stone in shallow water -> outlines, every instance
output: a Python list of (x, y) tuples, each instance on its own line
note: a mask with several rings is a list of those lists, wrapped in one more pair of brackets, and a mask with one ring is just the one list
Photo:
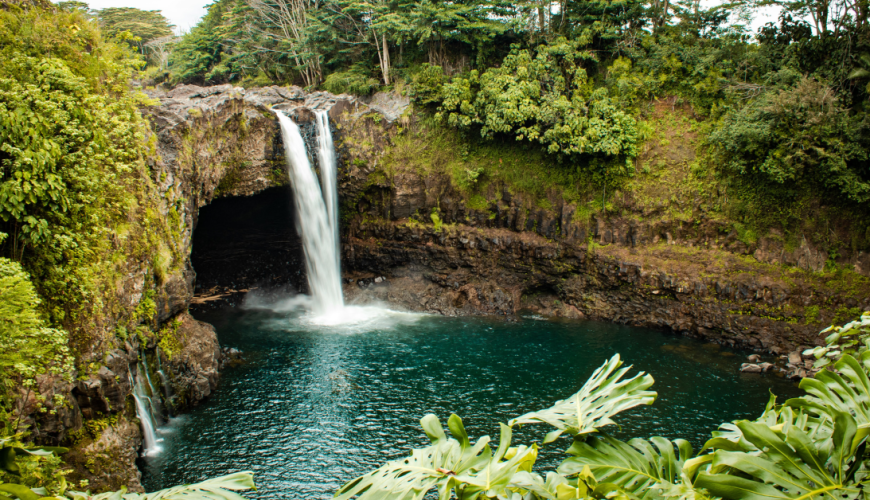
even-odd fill
[(756, 364), (746, 363), (742, 363), (740, 370), (741, 372), (750, 373), (760, 373), (763, 371), (762, 367)]

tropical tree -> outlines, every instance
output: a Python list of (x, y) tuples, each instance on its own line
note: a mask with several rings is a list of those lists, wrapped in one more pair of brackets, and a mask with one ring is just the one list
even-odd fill
[(95, 11), (103, 33), (112, 37), (116, 37), (124, 33), (131, 35), (124, 40), (136, 47), (141, 54), (147, 55), (146, 47), (150, 42), (174, 35), (171, 28), (175, 27), (169, 21), (159, 10), (152, 10), (148, 11), (130, 7), (112, 7)]
[(418, 44), (425, 48), (429, 64), (444, 67), (448, 64), (448, 48), (452, 45), (464, 45), (476, 53), (478, 58), (485, 53), (484, 47), (492, 43), (496, 36), (505, 32), (508, 26), (498, 18), (507, 14), (511, 11), (500, 5), (481, 1), (461, 2), (430, 0), (419, 0), (406, 5), (408, 22), (413, 26), (411, 36), (416, 39)]
[(284, 50), (291, 56), (295, 64), (295, 69), (299, 72), (307, 86), (313, 86), (319, 84), (323, 78), (321, 63), (322, 56), (319, 55), (317, 49), (309, 43), (308, 33), (311, 22), (310, 10), (318, 8), (319, 0), (249, 0), (249, 5), (257, 14), (260, 22), (251, 25), (252, 29), (256, 30), (262, 40), (270, 43), (271, 48), (266, 49), (266, 44), (261, 44), (261, 50)]

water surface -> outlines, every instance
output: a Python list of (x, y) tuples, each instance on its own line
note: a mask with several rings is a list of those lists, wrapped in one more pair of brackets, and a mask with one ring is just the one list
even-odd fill
[[(638, 408), (616, 418), (623, 428), (609, 428), (619, 438), (661, 436), (688, 439), (697, 449), (720, 422), (760, 416), (771, 389), (782, 398), (799, 394), (793, 384), (771, 375), (741, 374), (737, 369), (747, 354), (654, 330), (598, 322), (523, 320), (515, 322), (482, 319), (390, 314), (355, 326), (317, 327), (281, 312), (231, 309), (200, 314), (200, 319), (215, 325), (222, 345), (243, 350), (246, 363), (224, 370), (219, 388), (209, 400), (165, 430), (162, 453), (143, 462), (143, 483), (148, 491), (242, 470), (253, 470), (259, 490), (252, 498), (329, 498), (342, 483), (428, 442), (417, 421), (425, 414), (436, 413), (444, 424), (452, 412), (462, 417), (473, 439), (488, 433), (497, 442), (498, 424), (528, 411), (543, 409), (577, 391), (593, 370), (617, 352), (626, 362), (655, 376), (659, 398), (653, 406)], [(541, 440), (549, 428), (529, 425), (515, 433), (514, 443)], [(552, 464), (569, 442), (563, 439), (542, 459)]]

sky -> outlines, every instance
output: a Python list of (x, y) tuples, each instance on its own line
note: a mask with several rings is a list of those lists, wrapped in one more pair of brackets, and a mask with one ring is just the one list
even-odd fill
[(132, 7), (144, 10), (159, 10), (176, 26), (175, 31), (179, 34), (187, 31), (198, 23), (201, 18), (206, 12), (205, 6), (213, 2), (211, 0), (82, 0), (93, 9), (101, 9), (111, 7)]
[[(175, 31), (180, 34), (187, 31), (197, 24), (206, 11), (205, 7), (213, 0), (83, 0), (93, 9), (101, 9), (109, 7), (133, 7), (145, 10), (159, 10), (176, 26)], [(779, 8), (773, 7), (766, 7), (759, 10), (751, 25), (753, 33), (767, 22), (777, 22)], [(721, 0), (704, 0), (703, 5), (709, 7), (721, 2)]]

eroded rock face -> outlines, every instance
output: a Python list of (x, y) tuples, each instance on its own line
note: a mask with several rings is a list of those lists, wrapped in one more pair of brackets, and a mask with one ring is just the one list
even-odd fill
[(181, 349), (170, 356), (164, 353), (163, 365), (170, 381), (171, 391), (171, 400), (175, 411), (182, 411), (194, 406), (209, 396), (217, 386), (219, 378), (219, 365), (221, 353), (216, 333), (212, 325), (197, 320), (185, 312), (174, 319), (179, 323), (173, 334), (181, 345)]
[[(381, 220), (355, 223), (344, 246), (344, 266), (350, 271), (345, 290), (350, 301), (380, 300), (413, 310), (450, 315), (480, 314), (510, 316), (526, 308), (549, 316), (601, 319), (639, 326), (660, 327), (722, 343), (779, 354), (819, 344), (820, 323), (829, 320), (815, 317), (807, 321), (807, 308), (819, 303), (832, 304), (831, 309), (850, 304), (853, 299), (830, 284), (817, 280), (812, 273), (790, 273), (777, 266), (747, 263), (744, 258), (719, 250), (687, 249), (672, 246), (622, 247), (616, 244), (601, 246), (562, 240), (550, 240), (532, 232), (518, 232), (506, 229), (457, 226), (443, 229)], [(387, 278), (376, 284), (372, 276)], [(862, 307), (870, 307), (866, 293)]]
[[(343, 121), (338, 145), (343, 159), (339, 178), (345, 232), (343, 236), (343, 270), (347, 271), (345, 291), (351, 300), (381, 300), (411, 309), (451, 315), (470, 314), (512, 315), (525, 308), (548, 316), (606, 319), (630, 324), (661, 327), (730, 344), (779, 353), (819, 343), (818, 331), (840, 317), (870, 306), (870, 286), (856, 275), (844, 279), (818, 273), (830, 259), (826, 252), (805, 240), (789, 248), (775, 232), (752, 243), (743, 242), (728, 222), (706, 216), (699, 208), (690, 221), (659, 216), (644, 217), (647, 209), (604, 215), (584, 215), (576, 204), (566, 201), (560, 190), (550, 189), (533, 196), (517, 192), (504, 182), (493, 178), (475, 192), (475, 201), (455, 185), (450, 173), (439, 167), (403, 166), (401, 158), (413, 150), (426, 151), (424, 145), (409, 145), (415, 134), (398, 141), (401, 127), (415, 127), (413, 121), (397, 127), (380, 127), (363, 116)], [(841, 264), (853, 264), (857, 272), (868, 276), (870, 257), (856, 251)], [(372, 279), (383, 276), (387, 280), (375, 284)]]

